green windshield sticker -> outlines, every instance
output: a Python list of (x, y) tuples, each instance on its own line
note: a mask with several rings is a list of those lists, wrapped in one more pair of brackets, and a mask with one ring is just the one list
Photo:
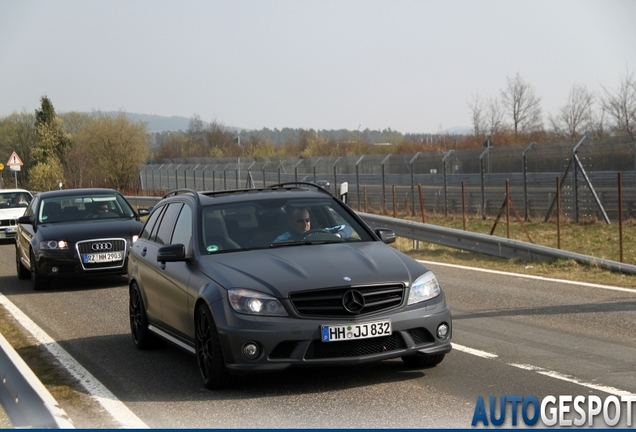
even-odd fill
[(215, 252), (219, 250), (218, 246), (214, 245), (209, 245), (211, 246), (207, 246), (207, 251), (210, 252)]

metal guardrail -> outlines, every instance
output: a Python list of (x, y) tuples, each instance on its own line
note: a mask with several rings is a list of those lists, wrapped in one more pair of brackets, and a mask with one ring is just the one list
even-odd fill
[(427, 224), (364, 213), (358, 213), (366, 223), (375, 228), (385, 228), (392, 229), (398, 236), (489, 255), (507, 259), (516, 258), (529, 261), (553, 261), (557, 259), (565, 259), (606, 268), (613, 271), (632, 274), (636, 274), (636, 266), (566, 251), (509, 239)]
[(4, 337), (0, 333), (0, 373), (2, 377), (0, 388), (0, 402), (11, 422), (15, 428), (62, 428), (66, 429), (75, 428), (65, 412), (24, 361)]
[[(636, 266), (562, 250), (504, 238), (427, 224), (360, 212), (356, 213), (369, 225), (374, 228), (385, 228), (392, 229), (398, 236), (445, 246), (507, 259), (520, 259), (528, 261), (554, 261), (558, 259), (566, 259), (590, 265), (594, 265), (618, 272), (632, 274), (636, 274)], [(141, 206), (154, 206), (160, 199), (156, 197), (126, 197), (131, 204)]]

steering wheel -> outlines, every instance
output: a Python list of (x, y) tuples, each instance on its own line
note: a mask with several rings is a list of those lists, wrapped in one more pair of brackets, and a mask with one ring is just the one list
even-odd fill
[(307, 240), (307, 238), (315, 234), (322, 233), (329, 233), (327, 230), (320, 228), (316, 229), (311, 229), (307, 231), (303, 234), (303, 240)]

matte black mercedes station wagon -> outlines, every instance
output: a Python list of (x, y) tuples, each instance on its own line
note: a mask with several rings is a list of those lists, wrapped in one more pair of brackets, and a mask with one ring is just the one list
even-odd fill
[(167, 341), (194, 354), (205, 386), (211, 389), (228, 387), (237, 373), (274, 371), (294, 367), (349, 365), (399, 358), (410, 367), (431, 367), (437, 365), (451, 349), (451, 314), (443, 292), (434, 274), (419, 263), (388, 245), (395, 240), (395, 233), (386, 229), (372, 230), (343, 202), (319, 186), (302, 182), (281, 184), (259, 189), (206, 192), (179, 190), (167, 194), (153, 209), (137, 241), (133, 243), (128, 262), (130, 323), (133, 341), (139, 349), (154, 347)]

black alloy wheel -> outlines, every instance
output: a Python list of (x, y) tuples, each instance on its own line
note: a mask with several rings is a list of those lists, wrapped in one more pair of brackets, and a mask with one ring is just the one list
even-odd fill
[(212, 390), (222, 389), (230, 386), (234, 382), (234, 377), (225, 367), (223, 354), (218, 333), (211, 313), (207, 305), (202, 305), (196, 310), (195, 321), (195, 339), (197, 363), (205, 387)]
[(159, 347), (164, 344), (159, 339), (152, 334), (148, 328), (148, 321), (142, 296), (138, 286), (136, 282), (133, 282), (130, 287), (129, 300), (129, 314), (132, 339), (136, 347), (141, 350)]

